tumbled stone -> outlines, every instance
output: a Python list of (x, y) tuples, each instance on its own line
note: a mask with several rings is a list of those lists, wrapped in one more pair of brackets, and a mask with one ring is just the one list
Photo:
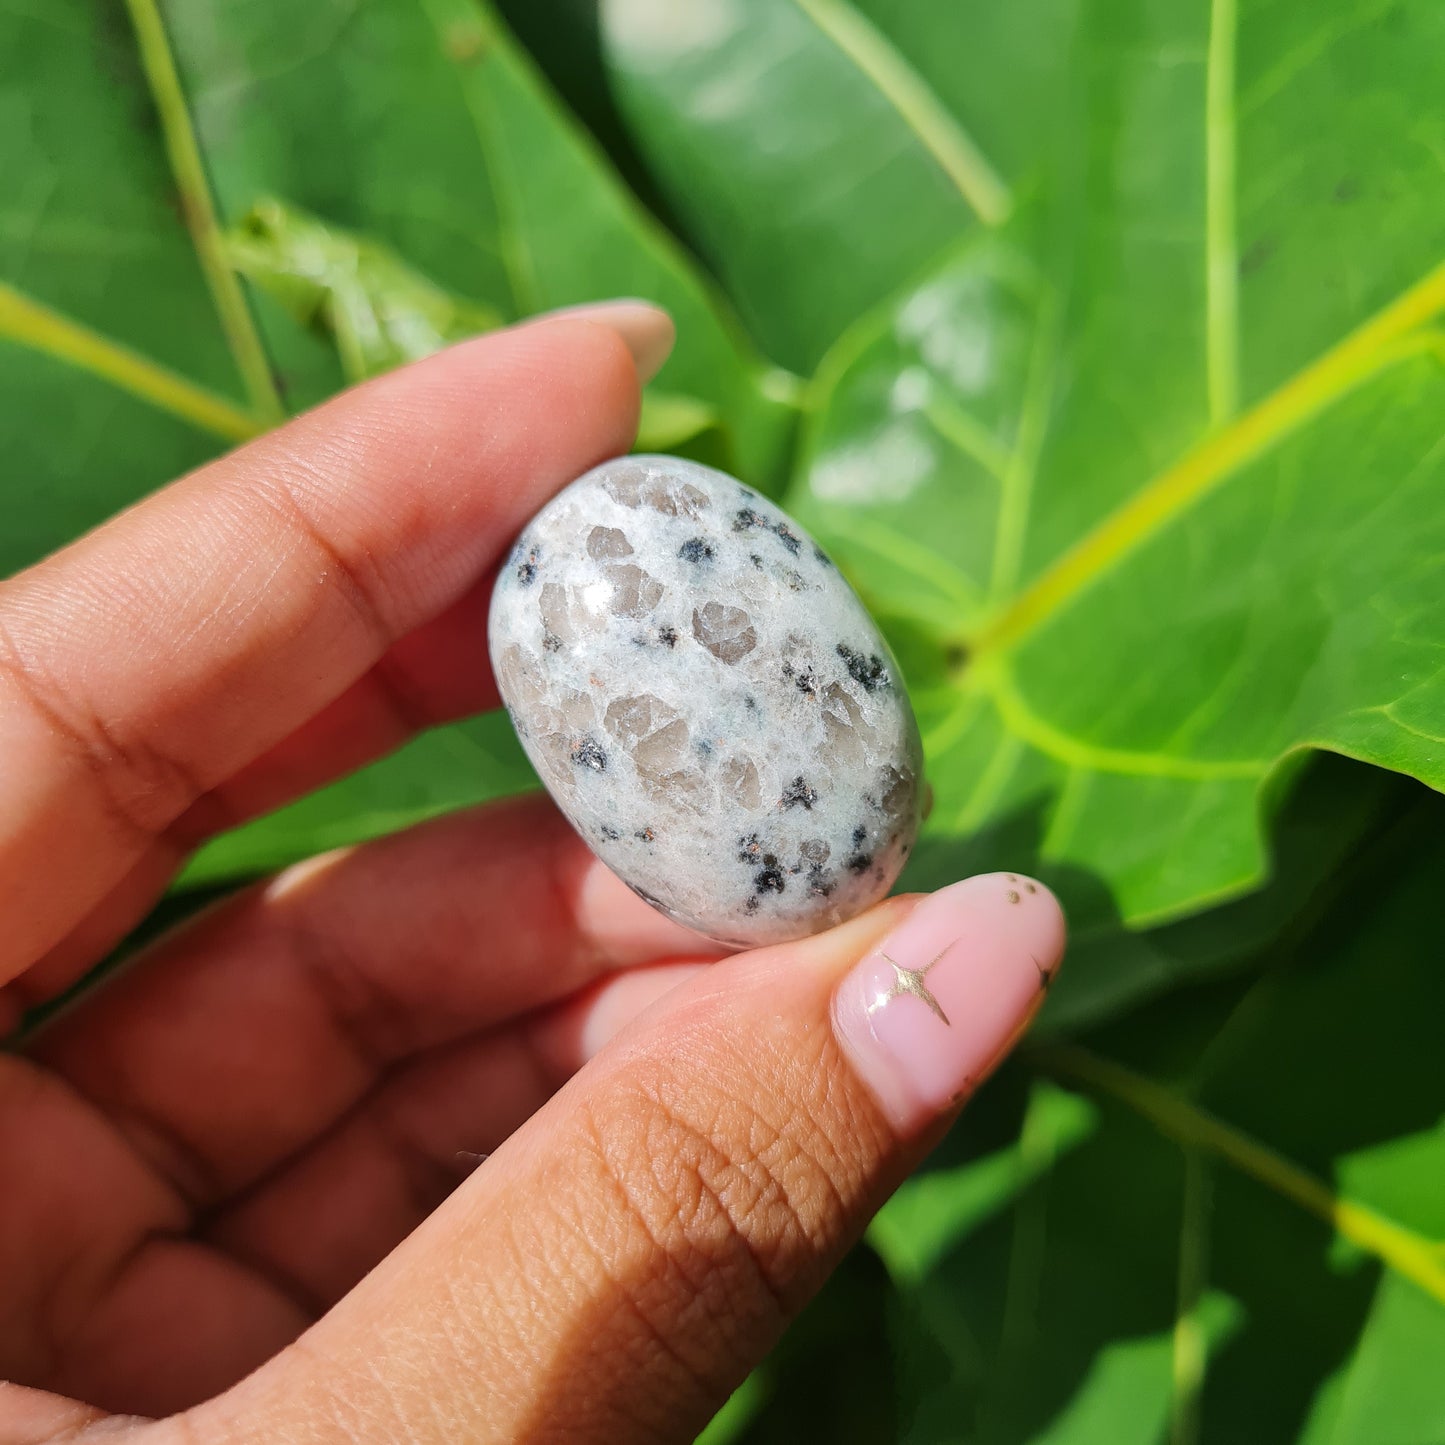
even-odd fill
[(581, 477), (546, 505), (523, 532), (498, 580), (490, 616), (490, 648), (498, 685), (528, 755), (559, 806), (601, 859), (646, 901), (696, 930), (731, 943), (753, 945), (808, 935), (856, 914), (889, 891), (913, 843), (919, 820), (922, 760), (918, 732), (896, 663), (860, 601), (821, 549), (773, 503), (725, 474), (675, 457), (616, 459)]

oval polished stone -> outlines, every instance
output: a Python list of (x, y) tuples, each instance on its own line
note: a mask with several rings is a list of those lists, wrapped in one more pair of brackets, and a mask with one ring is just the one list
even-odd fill
[(607, 462), (570, 485), (543, 508), (522, 533), (497, 583), (490, 616), (490, 649), (498, 685), (526, 751), (552, 796), (599, 857), (643, 898), (685, 925), (729, 943), (752, 945), (808, 935), (850, 917), (887, 893), (913, 844), (919, 822), (922, 764), (919, 734), (896, 663), (865, 608), (822, 550), (774, 504), (724, 473), (669, 456), (635, 456)]

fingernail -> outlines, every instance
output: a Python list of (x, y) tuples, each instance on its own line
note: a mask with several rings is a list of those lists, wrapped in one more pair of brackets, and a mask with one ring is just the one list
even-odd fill
[(1045, 886), (1022, 875), (996, 873), (970, 878), (927, 897), (841, 981), (833, 1002), (835, 1032), (858, 1072), (901, 1134), (912, 1134), (968, 1096), (1004, 1057), (1037, 1011), (1060, 963), (1065, 945), (1065, 922), (1057, 900)]
[(676, 337), (676, 327), (670, 315), (660, 307), (641, 299), (622, 298), (570, 306), (542, 313), (529, 319), (535, 321), (565, 318), (593, 321), (607, 326), (618, 334), (631, 352), (641, 385), (645, 384), (656, 375), (672, 351)]

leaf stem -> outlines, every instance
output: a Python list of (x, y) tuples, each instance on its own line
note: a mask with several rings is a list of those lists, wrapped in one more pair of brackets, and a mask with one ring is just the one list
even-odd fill
[(135, 396), (229, 442), (246, 440), (265, 430), (265, 424), (218, 395), (130, 349), (70, 319), (0, 282), (0, 336), (61, 360), (108, 381)]
[(197, 258), (216, 307), (226, 340), (256, 413), (268, 424), (284, 420), (285, 411), (261, 340), (238, 277), (226, 258), (219, 224), (194, 131), (157, 0), (126, 0), (136, 36), (139, 56), (160, 121), (165, 147)]
[(496, 210), (498, 252), (510, 291), (515, 317), (535, 314), (542, 305), (534, 258), (519, 218), (520, 208), (509, 153), (499, 141), (499, 124), (487, 86), (472, 71), (483, 60), (495, 63), (499, 48), (510, 43), (502, 22), (489, 3), (456, 4), (454, 0), (418, 0), (435, 34), (438, 48), (455, 77), (472, 126)]
[[(1049, 1102), (1056, 1089), (1045, 1081), (1036, 1080), (1031, 1088), (1022, 1121), (1017, 1168), (1020, 1181), (1035, 1181), (1032, 1187), (1022, 1187), (1013, 1202), (1013, 1223), (997, 1352), (992, 1372), (1004, 1385), (992, 1398), (998, 1407), (1024, 1377), (1037, 1329), (1038, 1307), (1043, 1284), (1048, 1230), (1048, 1189), (1059, 1150), (1056, 1120)], [(986, 1428), (983, 1433), (990, 1438), (998, 1431)]]
[(1433, 1241), (1359, 1203), (1339, 1197), (1328, 1186), (1268, 1146), (1214, 1116), (1161, 1085), (1118, 1064), (1074, 1045), (1040, 1048), (1030, 1056), (1049, 1073), (1074, 1080), (1122, 1102), (1178, 1143), (1216, 1156), (1334, 1228), (1343, 1237), (1380, 1260), (1445, 1305), (1445, 1244)]
[(1207, 1276), (1210, 1187), (1209, 1164), (1199, 1149), (1187, 1145), (1184, 1149), (1184, 1190), (1181, 1216), (1176, 1315), (1172, 1341), (1172, 1388), (1170, 1445), (1195, 1445), (1200, 1436), (1200, 1399), (1206, 1368), (1206, 1342), (1199, 1311)]
[(871, 23), (846, 0), (796, 0), (815, 25), (870, 79), (920, 140), (985, 225), (996, 226), (1006, 219), (1013, 206), (1011, 192), (978, 147), (915, 69)]
[(1060, 302), (1051, 289), (1040, 304), (1013, 447), (1001, 483), (996, 524), (992, 574), (989, 589), (991, 604), (1008, 595), (1015, 589), (1022, 560), (1025, 536), (1041, 454), (1047, 432), (1056, 379)]

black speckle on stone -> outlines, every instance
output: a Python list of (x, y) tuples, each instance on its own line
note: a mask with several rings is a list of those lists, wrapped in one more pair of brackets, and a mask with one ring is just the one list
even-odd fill
[(655, 832), (650, 826), (635, 830), (634, 837), (639, 840), (651, 844), (655, 839)]
[(590, 734), (586, 734), (573, 745), (570, 756), (575, 765), (597, 772), (605, 772), (607, 765), (607, 755), (597, 739)]
[(679, 635), (678, 630), (669, 624), (658, 629), (658, 638), (661, 643), (670, 649), (676, 646)]
[(807, 696), (815, 696), (818, 688), (818, 679), (812, 668), (797, 669), (790, 662), (785, 662), (782, 667), (782, 674), (785, 679), (790, 682), (802, 693)]
[(757, 895), (752, 895), (747, 898), (744, 905), (745, 912), (750, 915), (757, 913), (760, 905), (760, 901)]
[(752, 695), (746, 695), (744, 698), (744, 705), (750, 710), (757, 710), (757, 705), (756, 698)]
[(713, 549), (703, 538), (692, 538), (683, 543), (679, 550), (678, 556), (691, 564), (699, 564), (714, 557)]
[(785, 874), (777, 864), (776, 856), (770, 854), (765, 857), (763, 866), (754, 876), (753, 883), (755, 894), (760, 895), (766, 892), (782, 893), (786, 886)]
[(812, 551), (814, 558), (824, 566), (831, 569), (834, 565), (830, 557), (818, 546), (814, 544)]
[(562, 648), (562, 641), (557, 635), (549, 630), (544, 630), (543, 640), (542, 644), (545, 651), (552, 652), (559, 652)]
[(845, 866), (852, 872), (859, 875), (867, 871), (872, 864), (873, 860), (872, 854), (859, 852), (852, 855), (846, 860)]
[(752, 564), (757, 570), (762, 570), (763, 566), (763, 560), (760, 554), (756, 553), (750, 553), (749, 557)]
[(852, 844), (855, 850), (860, 849), (865, 841), (867, 836), (867, 830), (865, 826), (859, 825), (853, 831), (851, 838)]
[(620, 838), (620, 831), (611, 825), (607, 824), (603, 824), (600, 828), (600, 835), (605, 839), (609, 841), (614, 841)]
[(514, 564), (516, 577), (520, 585), (529, 586), (534, 582), (538, 574), (541, 552), (539, 547), (523, 538), (518, 541), (513, 551), (512, 558)]
[(869, 693), (888, 687), (891, 681), (890, 675), (881, 658), (875, 654), (865, 655), (840, 642), (835, 649), (845, 664), (849, 675)]
[(818, 792), (806, 783), (802, 774), (786, 785), (779, 800), (779, 807), (785, 810), (801, 805), (805, 810), (810, 811), (819, 796)]
[(703, 757), (710, 757), (714, 750), (713, 744), (708, 738), (698, 738), (694, 745), (698, 754)]
[(789, 568), (785, 574), (785, 581), (790, 590), (797, 592), (803, 590), (807, 584), (802, 574), (795, 569)]
[(786, 885), (786, 879), (777, 855), (762, 842), (757, 833), (738, 838), (738, 860), (756, 868), (753, 877), (753, 888), (755, 896), (770, 892), (782, 893)]
[(778, 522), (773, 529), (775, 533), (790, 553), (794, 555), (798, 554), (802, 545), (801, 540), (784, 522)]
[(827, 898), (835, 891), (836, 883), (828, 876), (820, 865), (814, 865), (810, 868), (808, 880), (808, 889), (811, 896)]
[(736, 512), (733, 522), (733, 531), (738, 532), (744, 532), (756, 527), (767, 527), (766, 520), (760, 514), (750, 507), (743, 507)]

